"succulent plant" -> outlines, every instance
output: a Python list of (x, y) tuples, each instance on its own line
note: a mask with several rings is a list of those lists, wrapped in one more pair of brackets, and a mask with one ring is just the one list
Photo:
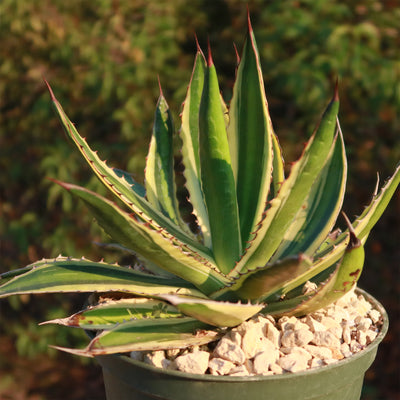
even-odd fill
[(224, 328), (233, 327), (261, 312), (277, 315), (303, 315), (330, 304), (355, 286), (364, 264), (364, 244), (371, 229), (379, 219), (399, 184), (400, 166), (378, 192), (378, 185), (370, 203), (352, 223), (344, 216), (348, 228), (343, 232), (334, 228), (342, 206), (346, 183), (347, 165), (344, 143), (337, 116), (339, 105), (337, 85), (333, 97), (299, 158), (285, 179), (281, 149), (271, 123), (257, 47), (249, 20), (247, 36), (237, 70), (230, 107), (222, 100), (210, 49), (206, 60), (199, 45), (189, 86), (182, 110), (180, 134), (185, 183), (196, 221), (196, 229), (190, 228), (181, 215), (176, 193), (173, 146), (174, 130), (168, 105), (161, 90), (156, 108), (152, 136), (146, 163), (144, 186), (135, 181), (129, 173), (108, 166), (78, 133), (48, 86), (56, 110), (67, 133), (99, 179), (117, 198), (114, 202), (80, 186), (57, 181), (63, 188), (84, 201), (100, 225), (111, 237), (119, 248), (136, 254), (145, 270), (106, 263), (60, 256), (54, 259), (45, 259), (1, 275), (0, 297), (23, 293), (86, 292), (97, 293), (96, 299), (83, 310), (67, 318), (45, 322), (83, 328), (94, 333), (86, 349), (62, 349), (85, 356), (131, 351), (181, 348), (216, 340)]

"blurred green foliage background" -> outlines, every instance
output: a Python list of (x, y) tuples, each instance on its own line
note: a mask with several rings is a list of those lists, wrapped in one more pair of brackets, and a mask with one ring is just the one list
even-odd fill
[[(92, 243), (107, 241), (83, 206), (46, 178), (55, 178), (83, 185), (103, 193), (103, 188), (67, 140), (53, 111), (43, 78), (48, 80), (65, 110), (80, 132), (110, 165), (128, 170), (141, 181), (158, 90), (157, 75), (175, 118), (175, 126), (179, 127), (179, 114), (190, 76), (196, 48), (194, 33), (204, 49), (209, 37), (224, 97), (229, 102), (234, 80), (236, 58), (233, 43), (240, 49), (245, 35), (248, 5), (260, 52), (271, 116), (288, 164), (296, 159), (330, 98), (335, 80), (339, 78), (341, 103), (340, 118), (349, 157), (349, 180), (344, 209), (349, 216), (360, 213), (374, 189), (378, 170), (382, 180), (391, 174), (400, 157), (399, 129), (400, 125), (400, 6), (396, 0), (290, 0), (282, 1), (248, 0), (93, 0), (1, 0), (0, 5), (0, 214), (0, 272), (19, 267), (43, 257), (51, 257), (59, 254), (121, 260), (121, 255), (108, 252)], [(0, 336), (13, 337), (20, 355), (33, 358), (44, 352), (56, 358), (56, 353), (47, 347), (48, 343), (66, 345), (72, 341), (84, 344), (84, 338), (78, 333), (50, 327), (37, 327), (36, 322), (77, 311), (82, 300), (80, 296), (41, 296), (10, 299), (0, 303)], [(400, 200), (398, 193), (368, 241), (365, 273), (360, 284), (384, 303), (392, 317), (392, 326), (386, 341), (390, 345), (399, 334), (400, 252), (399, 248)], [(397, 386), (395, 357), (400, 356), (397, 345), (381, 352), (385, 358), (384, 378), (376, 368), (367, 377), (371, 383), (366, 389), (365, 399), (390, 399)]]

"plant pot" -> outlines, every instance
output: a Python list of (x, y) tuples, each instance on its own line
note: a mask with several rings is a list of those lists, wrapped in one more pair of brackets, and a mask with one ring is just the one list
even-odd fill
[(108, 400), (144, 400), (148, 399), (191, 400), (241, 400), (248, 398), (255, 400), (294, 400), (359, 400), (365, 373), (375, 359), (378, 347), (388, 329), (388, 316), (382, 305), (371, 296), (358, 288), (357, 292), (361, 294), (379, 310), (383, 317), (384, 323), (378, 336), (366, 349), (334, 364), (302, 372), (268, 376), (235, 377), (191, 374), (175, 371), (159, 369), (122, 355), (108, 355), (96, 357), (103, 369), (104, 381)]

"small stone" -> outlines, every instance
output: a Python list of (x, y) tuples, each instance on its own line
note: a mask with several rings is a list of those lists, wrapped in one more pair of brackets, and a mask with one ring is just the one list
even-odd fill
[(299, 356), (304, 357), (308, 360), (309, 360), (313, 357), (312, 356), (306, 349), (301, 347), (295, 346), (296, 347), (286, 348), (281, 348), (282, 354), (288, 355), (289, 354), (294, 354)]
[(355, 320), (356, 325), (357, 329), (361, 331), (366, 332), (368, 331), (372, 324), (372, 320), (369, 318), (361, 317), (357, 317)]
[(324, 332), (315, 332), (313, 338), (312, 343), (318, 346), (323, 346), (331, 348), (340, 348), (340, 341), (332, 332), (328, 331)]
[(281, 346), (281, 334), (279, 330), (275, 327), (276, 326), (269, 321), (267, 322), (265, 326), (265, 334), (266, 338), (272, 342), (277, 349)]
[(306, 323), (309, 327), (312, 332), (314, 333), (320, 331), (326, 331), (327, 329), (324, 325), (309, 315), (306, 318)]
[(208, 368), (209, 361), (210, 355), (208, 352), (202, 351), (198, 351), (193, 353), (188, 353), (184, 355), (180, 356), (175, 359), (175, 363), (178, 369), (183, 372), (198, 374), (204, 374)]
[(323, 359), (327, 359), (332, 358), (332, 351), (330, 348), (326, 347), (311, 345), (307, 344), (309, 345), (304, 346), (304, 349), (314, 357), (316, 358)]
[(288, 330), (284, 331), (282, 336), (281, 339), (281, 343), (283, 347), (292, 347), (299, 346), (299, 347), (303, 346), (307, 344), (312, 340), (314, 336), (312, 332), (309, 330), (302, 329), (300, 330), (294, 330), (296, 331)]
[(279, 358), (279, 351), (275, 349), (272, 351), (265, 351), (257, 354), (254, 359), (253, 364), (253, 369), (255, 374), (263, 374), (269, 370), (271, 365), (275, 363)]
[(298, 319), (294, 325), (294, 328), (292, 328), (296, 331), (297, 330), (310, 330), (310, 328), (306, 323), (299, 320)]
[(368, 344), (369, 344), (376, 338), (378, 334), (379, 333), (374, 330), (370, 329), (366, 332), (367, 345)]
[(181, 349), (168, 349), (170, 350), (166, 350), (166, 357), (171, 360), (173, 360), (181, 353)]
[(226, 336), (224, 336), (219, 342), (215, 348), (213, 353), (215, 357), (219, 357), (232, 362), (239, 365), (243, 364), (246, 358), (244, 353), (240, 346), (239, 346)]
[(236, 366), (229, 372), (229, 376), (249, 376), (250, 374), (246, 367), (243, 365), (239, 365), (241, 366)]
[(225, 360), (221, 358), (214, 358), (209, 361), (208, 366), (212, 375), (227, 375), (235, 366), (235, 364), (229, 361)]
[(290, 329), (294, 329), (295, 323), (296, 325), (297, 321), (296, 317), (292, 317), (284, 316), (278, 320), (278, 325), (281, 329), (283, 331)]
[(280, 366), (276, 363), (272, 364), (270, 366), (271, 373), (272, 372), (275, 374), (282, 374), (283, 372), (283, 370), (281, 366)]
[(347, 310), (335, 304), (327, 311), (326, 316), (329, 317), (333, 318), (336, 322), (340, 323), (344, 320), (348, 320), (349, 318), (349, 314)]
[(230, 333), (230, 338), (232, 341), (234, 343), (240, 347), (241, 347), (242, 343), (242, 336), (238, 331), (232, 330)]
[(295, 345), (295, 333), (294, 331), (290, 329), (290, 330), (288, 329), (283, 332), (281, 339), (281, 343), (282, 347), (294, 347)]
[(344, 358), (348, 358), (349, 357), (353, 354), (350, 350), (350, 348), (348, 344), (346, 343), (342, 343), (341, 346), (340, 350)]
[(290, 372), (296, 372), (306, 370), (308, 366), (308, 359), (305, 357), (295, 353), (294, 353), (283, 356), (278, 361), (279, 366), (283, 369)]
[(254, 372), (253, 361), (249, 359), (246, 359), (244, 364), (243, 365), (247, 370), (249, 374), (250, 375), (254, 374)]
[(271, 315), (267, 314), (266, 316), (265, 314), (265, 318), (270, 322), (271, 322), (271, 324), (275, 326), (276, 322), (275, 320)]
[(356, 337), (358, 342), (360, 345), (365, 346), (367, 343), (367, 339), (366, 332), (359, 330), (358, 329)]
[(349, 343), (350, 350), (353, 354), (358, 352), (362, 350), (365, 347), (359, 343), (355, 340), (354, 339)]
[(331, 349), (332, 353), (332, 358), (336, 360), (340, 360), (344, 358), (344, 357), (340, 349), (334, 348)]
[(156, 351), (149, 353), (147, 353), (144, 357), (144, 362), (151, 365), (162, 369), (166, 359), (164, 351), (160, 350), (161, 351)]
[(341, 324), (334, 319), (335, 318), (325, 316), (325, 317), (322, 318), (320, 322), (325, 326), (327, 330), (333, 333), (336, 337), (340, 339), (342, 336), (342, 328)]
[(244, 334), (242, 340), (242, 345), (241, 347), (247, 359), (248, 358), (253, 358), (256, 354), (262, 350), (264, 346), (268, 346), (270, 345), (263, 342), (268, 341), (265, 337), (261, 329), (255, 325), (249, 327), (249, 328)]
[(314, 358), (311, 360), (310, 367), (310, 368), (314, 368), (321, 367), (325, 365), (326, 365), (324, 361), (324, 360), (318, 358)]
[(310, 330), (302, 329), (300, 330), (295, 330), (295, 345), (301, 347), (306, 345), (312, 341), (310, 340), (313, 340), (314, 335)]
[(380, 321), (381, 317), (381, 316), (380, 312), (374, 309), (373, 309), (368, 312), (368, 315), (371, 319), (374, 324), (375, 324)]
[(351, 340), (352, 340), (351, 329), (349, 324), (344, 324), (342, 330), (342, 339), (344, 343), (349, 344), (350, 344)]
[(357, 297), (354, 291), (355, 288), (352, 288), (352, 289), (340, 298), (334, 304), (344, 308), (348, 306), (351, 302), (357, 299)]

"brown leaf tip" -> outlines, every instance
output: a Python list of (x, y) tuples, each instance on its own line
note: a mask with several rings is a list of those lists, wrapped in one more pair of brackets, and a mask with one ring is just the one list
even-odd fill
[(43, 77), (43, 79), (47, 87), (51, 97), (52, 101), (57, 101), (52, 89), (48, 81)]
[(211, 47), (209, 38), (208, 37), (207, 43), (208, 49), (208, 53), (207, 66), (210, 67), (214, 65), (212, 57)]
[(251, 32), (252, 34), (253, 30), (251, 23), (250, 14), (249, 6), (247, 3), (247, 16), (248, 30), (250, 34)]
[(339, 78), (337, 77), (336, 79), (335, 86), (334, 90), (333, 101), (339, 101)]

